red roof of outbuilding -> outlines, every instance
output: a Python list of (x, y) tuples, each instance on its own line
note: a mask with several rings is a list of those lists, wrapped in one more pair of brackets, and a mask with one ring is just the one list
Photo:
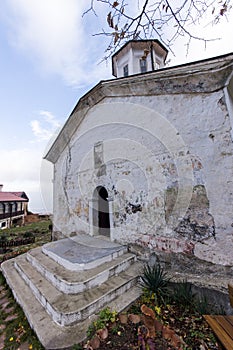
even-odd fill
[(22, 191), (20, 192), (9, 192), (19, 197), (29, 200), (29, 199), (26, 194), (26, 193)]
[(26, 202), (29, 200), (20, 196), (25, 192), (0, 192), (0, 202), (7, 202), (11, 201), (18, 202)]

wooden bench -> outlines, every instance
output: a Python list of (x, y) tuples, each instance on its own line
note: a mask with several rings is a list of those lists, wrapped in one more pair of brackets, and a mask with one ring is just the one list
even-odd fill
[[(205, 319), (225, 348), (225, 349), (229, 350), (233, 350), (233, 316), (208, 315), (204, 315)], [(233, 287), (232, 285), (228, 285), (229, 297), (231, 306), (233, 307)]]

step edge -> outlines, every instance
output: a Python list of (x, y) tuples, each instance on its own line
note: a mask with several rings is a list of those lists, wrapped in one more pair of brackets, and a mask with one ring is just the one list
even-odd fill
[(103, 257), (101, 257), (95, 260), (93, 260), (88, 263), (81, 263), (81, 264), (69, 262), (69, 261), (61, 257), (58, 258), (57, 254), (48, 250), (47, 251), (45, 246), (42, 247), (42, 252), (53, 260), (57, 263), (66, 268), (67, 270), (72, 271), (79, 271), (88, 270), (110, 261), (122, 255), (128, 251), (128, 249), (126, 246), (122, 246), (122, 247), (115, 251), (110, 253), (110, 254)]
[(74, 294), (81, 293), (89, 289), (100, 285), (105, 282), (110, 278), (117, 275), (122, 272), (127, 270), (136, 260), (136, 256), (131, 255), (127, 257), (123, 260), (111, 266), (105, 270), (101, 271), (96, 275), (94, 275), (81, 282), (71, 282), (66, 280), (62, 277), (57, 274), (55, 274), (50, 270), (47, 269), (45, 265), (42, 265), (40, 261), (35, 257), (31, 255), (27, 254), (27, 259), (36, 270), (50, 282), (52, 283), (55, 288), (62, 292), (66, 294)]
[[(13, 259), (3, 262), (1, 267), (1, 269), (8, 285), (10, 287), (14, 297), (16, 301), (22, 309), (28, 321), (30, 326), (35, 332), (39, 340), (46, 350), (63, 350), (69, 349), (76, 343), (82, 342), (86, 337), (86, 332), (88, 327), (91, 323), (98, 315), (94, 315), (88, 319), (75, 325), (63, 327), (53, 321), (51, 317), (37, 299), (26, 283), (22, 279), (14, 267)], [(38, 309), (37, 312), (33, 312), (28, 306), (28, 299), (25, 298), (26, 293), (22, 292), (23, 291), (17, 288), (17, 283), (18, 279), (22, 280), (24, 284), (27, 291), (30, 295), (30, 300), (33, 299), (33, 304)], [(43, 328), (44, 324), (49, 324), (49, 330), (47, 340), (46, 337), (46, 331), (48, 327), (44, 327)], [(63, 335), (65, 339), (65, 342), (60, 339)], [(78, 337), (74, 340), (74, 333)], [(58, 338), (58, 345), (55, 344)], [(43, 316), (38, 317), (42, 314)]]
[[(41, 290), (37, 287), (22, 269), (15, 261), (14, 265), (16, 269), (37, 299), (45, 309), (51, 317), (55, 323), (61, 326), (67, 326), (75, 324), (86, 319), (92, 314), (114, 299), (120, 295), (113, 294), (116, 292), (122, 293), (121, 290), (126, 291), (136, 284), (138, 276), (131, 276), (131, 278), (122, 283), (116, 288), (112, 288), (108, 291), (96, 299), (92, 300), (89, 304), (85, 305), (85, 307), (79, 309), (71, 312), (65, 312), (57, 310), (51, 303), (43, 294)], [(97, 308), (95, 308), (95, 304), (99, 304)], [(125, 285), (128, 288), (124, 289)]]

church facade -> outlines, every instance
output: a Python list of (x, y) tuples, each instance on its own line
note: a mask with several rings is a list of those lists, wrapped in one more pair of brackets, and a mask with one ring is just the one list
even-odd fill
[[(233, 130), (233, 54), (227, 55), (174, 67), (164, 67), (166, 50), (156, 42), (154, 56), (157, 57), (156, 64), (152, 64), (153, 57), (150, 53), (151, 48), (135, 47), (131, 44), (130, 49), (124, 48), (125, 56), (120, 52), (121, 73), (117, 79), (102, 81), (80, 99), (45, 158), (54, 164), (54, 190), (53, 239), (59, 239), (84, 233), (94, 236), (106, 236), (112, 241), (146, 248), (151, 252), (162, 251), (195, 255), (201, 259), (222, 265), (233, 265), (233, 216), (232, 212), (233, 196)], [(138, 58), (137, 74), (129, 74), (131, 67), (135, 67)], [(117, 72), (117, 54), (113, 63), (114, 72)], [(125, 63), (124, 57), (132, 60)], [(150, 69), (146, 69), (147, 59)]]

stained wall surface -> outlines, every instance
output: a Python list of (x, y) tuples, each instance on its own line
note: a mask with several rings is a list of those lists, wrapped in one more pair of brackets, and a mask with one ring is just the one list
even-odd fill
[(233, 265), (233, 229), (232, 200), (233, 195), (232, 132), (232, 101), (229, 84), (232, 71), (232, 58), (227, 65), (217, 61), (214, 69), (213, 62), (173, 70), (116, 80), (103, 83), (91, 92), (78, 104), (60, 138), (64, 137), (66, 130), (66, 145), (57, 153), (54, 169), (54, 238), (57, 239), (83, 232), (93, 235), (99, 235), (98, 219), (100, 203), (96, 189), (104, 187), (108, 194), (107, 205), (110, 227), (106, 234), (113, 240), (126, 244), (135, 244), (146, 247), (153, 251), (181, 252), (194, 255), (205, 260), (226, 265)]

